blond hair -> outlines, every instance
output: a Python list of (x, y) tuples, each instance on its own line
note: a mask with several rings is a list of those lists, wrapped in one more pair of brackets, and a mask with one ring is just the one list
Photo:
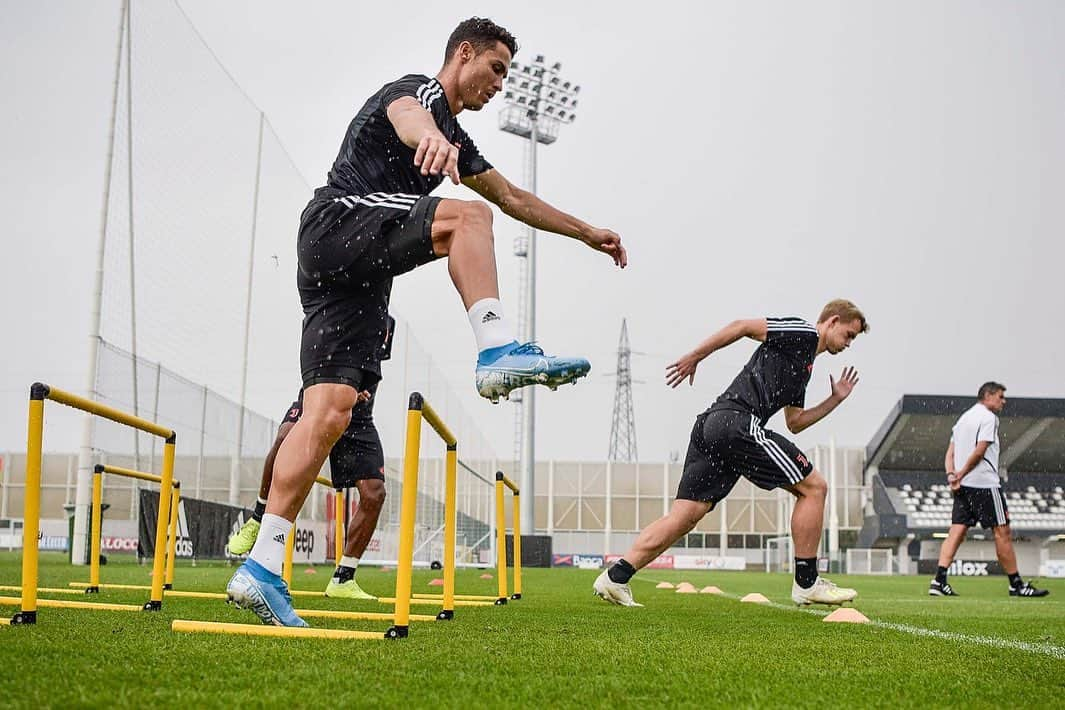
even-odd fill
[(861, 321), (861, 332), (865, 333), (869, 331), (869, 325), (867, 319), (859, 308), (851, 301), (844, 299), (834, 299), (824, 306), (817, 322), (821, 323), (837, 315), (842, 322), (850, 322), (856, 319)]

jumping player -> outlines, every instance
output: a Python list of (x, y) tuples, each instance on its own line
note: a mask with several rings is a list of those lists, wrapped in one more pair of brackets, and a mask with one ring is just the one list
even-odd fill
[(839, 604), (856, 598), (856, 590), (841, 588), (818, 575), (816, 560), (828, 485), (793, 442), (763, 427), (783, 407), (788, 429), (797, 434), (825, 417), (847, 398), (858, 381), (857, 370), (846, 366), (838, 382), (830, 376), (831, 395), (818, 405), (805, 409), (805, 394), (816, 356), (826, 351), (835, 355), (846, 349), (860, 333), (868, 332), (868, 323), (860, 310), (848, 300), (835, 300), (825, 305), (815, 326), (800, 318), (764, 318), (734, 321), (667, 368), (667, 384), (674, 388), (686, 379), (693, 384), (698, 362), (745, 336), (762, 343), (726, 391), (695, 420), (678, 492), (670, 512), (643, 530), (628, 553), (596, 579), (593, 592), (609, 602), (624, 606), (637, 606), (628, 583), (634, 574), (691, 530), (720, 501), (726, 497), (741, 475), (762, 489), (784, 488), (797, 497), (791, 523), (796, 559), (792, 598), (799, 606), (814, 603)]
[[(356, 581), (358, 565), (375, 529), (386, 497), (383, 447), (373, 419), (373, 409), (378, 382), (359, 394), (358, 402), (352, 411), (351, 423), (329, 453), (332, 484), (338, 495), (346, 488), (356, 487), (359, 495), (358, 507), (348, 526), (342, 558), (325, 590), (325, 596), (371, 601), (377, 598), (363, 591)], [(228, 541), (227, 550), (234, 555), (243, 555), (251, 550), (258, 536), (272, 482), (274, 461), (281, 444), (301, 417), (303, 409), (303, 390), (286, 412), (272, 447), (265, 459), (259, 495), (252, 515)], [(389, 316), (388, 336), (381, 356), (381, 360), (389, 360), (395, 321)]]
[(462, 110), (481, 110), (501, 88), (517, 46), (514, 36), (488, 19), (472, 18), (460, 23), (448, 39), (443, 66), (435, 77), (408, 75), (385, 85), (366, 102), (351, 123), (325, 186), (318, 189), (302, 215), (298, 243), (298, 282), (304, 313), (301, 362), (304, 390), (304, 414), (279, 448), (262, 529), (246, 563), (234, 574), (227, 589), (233, 603), (253, 608), (266, 624), (305, 625), (294, 612), (280, 573), (285, 539), (328, 452), (347, 426), (357, 396), (380, 377), (378, 358), (393, 277), (446, 256), (450, 275), (468, 313), (478, 350), (476, 381), (479, 394), (495, 401), (519, 387), (540, 383), (553, 388), (583, 376), (591, 369), (586, 359), (549, 357), (533, 343), (519, 344), (500, 304), (494, 252), (491, 210), (483, 202), (436, 198), (428, 194), (446, 178), (466, 185), (510, 216), (533, 227), (578, 239), (624, 268), (628, 258), (617, 233), (589, 225), (515, 186), (490, 166), (455, 119)]

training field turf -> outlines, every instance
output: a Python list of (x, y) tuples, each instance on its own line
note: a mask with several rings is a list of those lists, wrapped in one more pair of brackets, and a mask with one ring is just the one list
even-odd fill
[[(780, 574), (645, 570), (632, 583), (642, 609), (615, 608), (593, 597), (590, 588), (596, 572), (575, 569), (525, 570), (523, 598), (504, 607), (457, 608), (455, 621), (412, 623), (410, 638), (399, 641), (298, 640), (173, 633), (169, 622), (175, 618), (253, 623), (253, 615), (215, 600), (167, 598), (160, 613), (83, 611), (41, 608), (36, 627), (0, 627), (0, 707), (99, 706), (236, 707), (240, 706), (355, 707), (751, 707), (1062, 707), (1065, 702), (1065, 580), (1042, 580), (1052, 595), (1042, 600), (1008, 598), (1005, 578), (955, 579), (959, 599), (928, 598), (925, 577), (838, 577), (859, 590), (856, 607), (877, 623), (860, 625), (822, 623), (823, 613), (802, 612), (789, 605), (790, 578)], [(175, 589), (221, 591), (233, 568), (205, 565), (177, 568)], [(41, 554), (41, 587), (58, 587), (87, 579), (87, 568), (71, 568), (62, 554)], [(102, 582), (148, 584), (150, 568), (112, 559), (102, 570)], [(482, 570), (458, 570), (458, 593), (495, 594), (495, 580), (480, 580)], [(395, 574), (365, 567), (358, 576), (366, 590), (391, 597)], [(728, 596), (681, 594), (654, 588), (660, 580), (719, 586)], [(19, 585), (20, 555), (0, 552), (0, 585)], [(322, 589), (332, 569), (321, 567), (311, 576), (301, 566), (294, 575), (296, 589)], [(314, 626), (385, 631), (388, 622), (310, 620)], [(106, 590), (90, 600), (138, 603), (147, 599), (147, 592)], [(354, 607), (328, 599), (297, 598), (296, 607), (349, 609)], [(440, 572), (415, 571), (415, 592), (440, 591), (427, 583)], [(740, 603), (738, 597), (756, 590), (781, 606)], [(41, 593), (42, 598), (86, 599), (80, 596)], [(433, 607), (416, 606), (411, 613), (433, 613)], [(368, 610), (388, 609), (379, 605), (361, 605)], [(2, 607), (6, 618), (17, 608)]]

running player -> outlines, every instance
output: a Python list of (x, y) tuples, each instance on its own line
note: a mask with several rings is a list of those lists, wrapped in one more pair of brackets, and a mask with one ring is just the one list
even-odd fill
[(824, 418), (847, 398), (858, 381), (857, 370), (846, 366), (838, 382), (830, 376), (831, 395), (816, 406), (805, 408), (805, 394), (816, 356), (826, 351), (835, 355), (846, 349), (860, 333), (868, 332), (868, 323), (859, 309), (848, 300), (834, 300), (825, 306), (815, 326), (800, 318), (764, 318), (734, 321), (667, 368), (667, 384), (674, 388), (686, 379), (693, 384), (698, 362), (745, 336), (762, 343), (726, 391), (695, 421), (678, 491), (670, 512), (643, 530), (628, 553), (596, 579), (593, 592), (609, 602), (625, 606), (642, 606), (634, 601), (628, 583), (634, 574), (691, 530), (720, 501), (726, 497), (741, 475), (762, 489), (784, 488), (797, 497), (792, 518), (792, 536), (796, 557), (792, 598), (799, 606), (814, 603), (839, 604), (856, 598), (856, 590), (841, 588), (818, 575), (816, 557), (822, 529), (827, 483), (793, 442), (763, 427), (783, 407), (788, 429), (797, 434)]
[(306, 625), (293, 611), (281, 573), (285, 539), (328, 452), (347, 426), (357, 395), (381, 377), (377, 353), (382, 339), (393, 277), (446, 255), (449, 273), (468, 313), (478, 350), (476, 381), (479, 394), (495, 401), (519, 387), (540, 383), (553, 388), (583, 376), (591, 369), (586, 359), (547, 356), (534, 343), (519, 344), (499, 300), (492, 230), (492, 212), (485, 203), (428, 196), (445, 178), (467, 186), (511, 216), (533, 227), (578, 239), (624, 268), (628, 259), (617, 233), (592, 226), (549, 205), (530, 192), (515, 187), (490, 165), (455, 119), (462, 110), (481, 110), (501, 88), (518, 44), (508, 31), (486, 19), (472, 18), (459, 24), (447, 42), (444, 65), (435, 77), (408, 75), (385, 85), (366, 102), (350, 124), (325, 186), (318, 189), (302, 215), (298, 243), (298, 282), (304, 313), (301, 362), (304, 390), (304, 414), (279, 449), (262, 529), (248, 559), (231, 580), (227, 591), (235, 604), (252, 607), (266, 624)]

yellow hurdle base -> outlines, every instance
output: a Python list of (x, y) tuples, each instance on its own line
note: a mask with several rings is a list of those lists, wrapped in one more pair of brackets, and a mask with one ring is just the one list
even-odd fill
[[(493, 606), (495, 602), (484, 601), (462, 600), (457, 599), (454, 603), (456, 607), (462, 606), (466, 607), (485, 606)], [(442, 600), (438, 598), (427, 599), (418, 597), (410, 599), (410, 605), (432, 605), (439, 606)], [(382, 604), (391, 605), (395, 605), (396, 601), (395, 597), (380, 597), (377, 601)]]
[[(457, 600), (461, 600), (480, 601), (489, 600), (494, 602), (498, 597), (497, 595), (463, 595), (457, 594), (453, 596)], [(430, 594), (416, 593), (411, 596), (416, 599), (426, 599), (443, 600), (443, 594)]]
[[(296, 614), (302, 617), (313, 618), (329, 618), (355, 620), (380, 620), (392, 622), (395, 614), (382, 612), (361, 612), (309, 609), (295, 609)], [(435, 621), (437, 617), (430, 615), (420, 615), (413, 614), (409, 615), (410, 621)]]
[[(37, 599), (37, 607), (62, 608), (114, 611), (142, 611), (142, 606), (136, 605), (69, 601)], [(0, 606), (21, 606), (22, 600), (18, 597), (0, 597)]]
[[(65, 588), (37, 588), (37, 593), (47, 593), (70, 594), (84, 596), (84, 591), (75, 589)], [(14, 591), (21, 592), (22, 588), (20, 586), (8, 585), (0, 585), (0, 591)]]
[(190, 620), (173, 620), (172, 631), (262, 636), (297, 638), (351, 639), (368, 640), (385, 640), (384, 632), (355, 631), (347, 630), (269, 626), (258, 624), (246, 624), (196, 621)]
[(214, 592), (205, 592), (174, 590), (168, 590), (163, 593), (165, 598), (174, 597), (211, 599), (218, 599), (225, 600), (229, 597), (226, 593)]
[[(116, 584), (101, 584), (97, 586), (101, 589), (111, 589), (130, 590), (149, 591), (153, 588), (149, 585), (138, 585)], [(74, 588), (78, 588), (82, 589), (90, 587), (90, 584), (81, 582), (70, 582), (67, 586)]]
[[(178, 597), (212, 599), (227, 599), (226, 593), (212, 592), (203, 592), (179, 590), (164, 590), (164, 597)], [(151, 590), (151, 586), (135, 585), (111, 584), (101, 584), (97, 586), (101, 589), (136, 590)], [(89, 587), (89, 584), (81, 582), (72, 582), (68, 585), (77, 589), (84, 589)], [(43, 591), (53, 591), (67, 593), (78, 593), (77, 591), (71, 592), (71, 590), (40, 590)]]

